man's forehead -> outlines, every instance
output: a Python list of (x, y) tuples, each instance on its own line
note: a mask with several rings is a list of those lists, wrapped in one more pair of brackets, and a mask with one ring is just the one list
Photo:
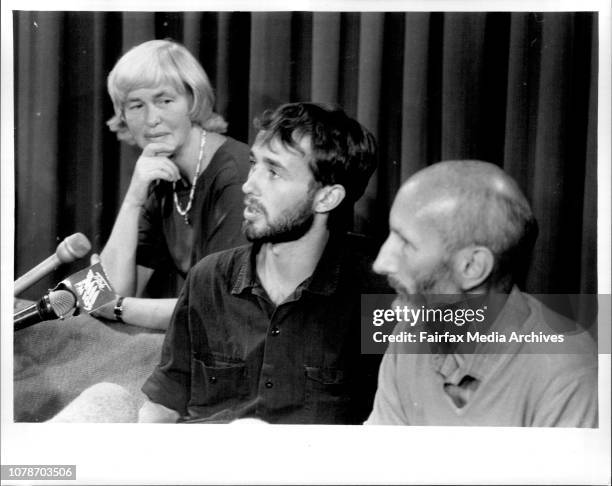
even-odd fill
[(306, 142), (303, 138), (301, 142), (303, 145), (298, 150), (285, 143), (277, 136), (268, 139), (260, 132), (257, 136), (251, 148), (251, 155), (257, 162), (272, 165), (281, 170), (289, 179), (300, 180), (304, 180), (310, 184), (314, 182), (314, 176), (310, 162), (311, 162), (309, 143), (306, 146)]
[(417, 186), (411, 185), (404, 185), (398, 193), (392, 207), (390, 217), (390, 222), (392, 226), (400, 227), (413, 224), (431, 226), (436, 220), (452, 214), (457, 207), (458, 201), (450, 195), (429, 190), (426, 191)]

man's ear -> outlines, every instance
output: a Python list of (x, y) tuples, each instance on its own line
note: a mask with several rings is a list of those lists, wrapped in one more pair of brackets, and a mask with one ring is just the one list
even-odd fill
[(314, 202), (314, 210), (318, 213), (327, 213), (339, 206), (346, 196), (345, 188), (339, 184), (335, 184), (333, 185), (325, 186), (317, 190)]
[(484, 246), (469, 246), (460, 250), (455, 254), (454, 261), (454, 268), (456, 281), (461, 287), (463, 291), (470, 291), (482, 285), (490, 276), (494, 266), (495, 258), (490, 249)]

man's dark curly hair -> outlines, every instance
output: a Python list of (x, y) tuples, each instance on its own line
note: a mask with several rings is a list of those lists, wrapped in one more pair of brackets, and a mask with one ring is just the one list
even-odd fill
[(302, 153), (299, 144), (303, 137), (310, 137), (311, 143), (312, 158), (310, 165), (315, 181), (323, 186), (337, 184), (343, 185), (346, 193), (342, 206), (352, 207), (353, 203), (361, 197), (377, 164), (377, 148), (374, 136), (358, 122), (347, 115), (341, 108), (331, 105), (308, 102), (283, 104), (278, 109), (265, 111), (254, 123), (255, 128), (262, 131), (263, 143), (269, 143), (275, 136), (286, 146)]

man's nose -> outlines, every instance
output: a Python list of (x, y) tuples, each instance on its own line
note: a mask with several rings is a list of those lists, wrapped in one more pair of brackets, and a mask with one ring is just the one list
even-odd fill
[(256, 172), (255, 165), (252, 165), (249, 172), (246, 180), (242, 186), (242, 190), (244, 194), (252, 194), (256, 193), (257, 185), (256, 177)]
[(379, 252), (373, 265), (373, 270), (377, 273), (383, 275), (391, 275), (397, 271), (397, 256), (396, 245), (393, 241), (392, 235), (390, 235), (383, 244)]

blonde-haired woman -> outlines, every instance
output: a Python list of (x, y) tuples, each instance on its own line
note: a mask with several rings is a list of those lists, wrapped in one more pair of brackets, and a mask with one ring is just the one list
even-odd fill
[(101, 313), (105, 317), (140, 326), (162, 329), (167, 327), (186, 272), (199, 260), (210, 253), (241, 245), (244, 241), (241, 229), (243, 208), (241, 188), (249, 169), (249, 146), (223, 135), (227, 126), (222, 117), (213, 112), (214, 93), (207, 76), (200, 64), (184, 46), (170, 40), (152, 40), (134, 47), (119, 59), (108, 77), (108, 89), (116, 114), (108, 123), (119, 139), (140, 146), (142, 152), (136, 163), (131, 180), (109, 239), (100, 256), (103, 265), (119, 298)]

